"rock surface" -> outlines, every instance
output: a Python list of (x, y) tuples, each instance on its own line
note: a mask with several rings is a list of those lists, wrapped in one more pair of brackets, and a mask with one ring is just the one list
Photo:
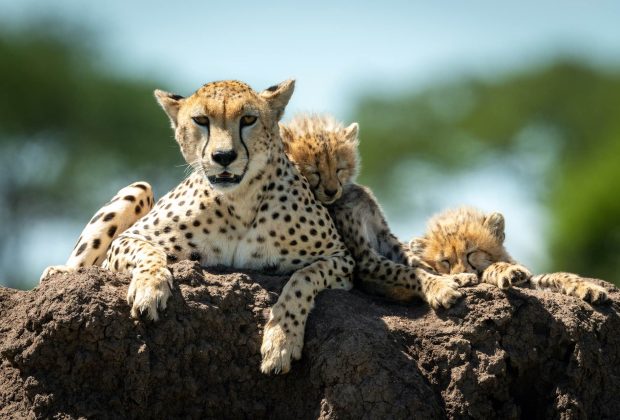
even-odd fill
[(357, 292), (330, 290), (320, 294), (308, 323), (303, 357), (285, 377), (259, 374), (261, 333), (267, 314), (287, 278), (200, 268), (197, 264), (185, 261), (171, 266), (176, 281), (169, 307), (158, 323), (131, 320), (125, 298), (129, 278), (94, 267), (50, 278), (34, 290), (25, 292), (0, 287), (0, 418), (340, 418), (617, 418), (620, 414), (620, 292), (607, 283), (613, 303), (594, 307), (577, 299), (550, 292), (520, 289), (503, 292), (485, 284), (465, 289), (466, 296), (453, 309), (434, 312), (424, 303), (396, 304)]

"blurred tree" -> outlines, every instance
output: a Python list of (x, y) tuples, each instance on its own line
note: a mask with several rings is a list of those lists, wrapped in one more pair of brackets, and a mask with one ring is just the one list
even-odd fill
[(0, 274), (5, 282), (18, 287), (24, 279), (19, 274), (22, 270), (9, 267), (21, 242), (24, 228), (32, 220), (41, 220), (59, 214), (76, 217), (87, 221), (90, 213), (108, 196), (137, 177), (153, 180), (161, 179), (162, 168), (169, 175), (182, 160), (170, 136), (167, 120), (157, 105), (152, 94), (155, 84), (145, 80), (137, 81), (109, 74), (86, 49), (84, 38), (74, 34), (70, 37), (37, 31), (23, 31), (14, 33), (0, 32), (0, 89), (2, 96), (0, 103), (0, 217), (0, 265)]
[(531, 182), (538, 183), (538, 192), (551, 211), (552, 223), (547, 234), (551, 244), (552, 270), (569, 270), (598, 276), (620, 284), (620, 190), (616, 183), (620, 176), (620, 72), (593, 68), (573, 61), (562, 61), (546, 67), (533, 69), (494, 80), (463, 80), (412, 94), (404, 94), (399, 97), (370, 95), (361, 100), (355, 115), (362, 128), (361, 152), (364, 157), (364, 183), (395, 193), (396, 179), (400, 174), (397, 163), (404, 159), (425, 167), (429, 178), (447, 171), (459, 171), (492, 159), (502, 159), (532, 176)]

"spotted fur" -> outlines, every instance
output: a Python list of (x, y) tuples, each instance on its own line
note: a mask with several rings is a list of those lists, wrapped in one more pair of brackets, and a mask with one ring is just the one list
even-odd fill
[(345, 127), (330, 116), (318, 115), (299, 115), (287, 124), (281, 124), (281, 130), (287, 154), (309, 181), (315, 196), (328, 206), (331, 215), (345, 244), (356, 260), (355, 277), (362, 289), (398, 300), (409, 300), (416, 296), (425, 300), (434, 308), (451, 306), (462, 294), (456, 290), (460, 285), (476, 282), (476, 276), (465, 274), (438, 276), (425, 269), (419, 258), (408, 258), (408, 249), (391, 232), (376, 198), (369, 189), (354, 182), (359, 166), (358, 147), (358, 125), (355, 123)]
[(607, 293), (604, 288), (573, 273), (552, 273), (533, 276), (527, 268), (515, 262), (504, 247), (505, 231), (504, 217), (499, 213), (485, 214), (473, 208), (463, 207), (441, 213), (430, 219), (426, 233), (423, 237), (413, 239), (410, 244), (412, 252), (440, 273), (477, 273), (483, 282), (505, 289), (515, 285), (525, 285), (529, 283), (533, 288), (553, 290), (592, 302), (601, 302), (607, 300)]
[(112, 241), (120, 234), (151, 210), (154, 204), (151, 186), (145, 182), (141, 181), (132, 184), (122, 189), (105, 205), (96, 213), (81, 233), (68, 261), (65, 265), (47, 267), (41, 276), (41, 280), (55, 273), (62, 272), (70, 272), (82, 267), (101, 265), (105, 259), (106, 254)]
[(191, 175), (157, 202), (152, 210), (112, 242), (103, 266), (115, 271), (130, 273), (132, 277), (127, 296), (132, 316), (137, 317), (142, 313), (155, 321), (165, 307), (173, 286), (167, 262), (183, 259), (194, 259), (207, 266), (224, 265), (236, 268), (254, 269), (292, 275), (271, 311), (263, 336), (261, 370), (266, 373), (284, 373), (290, 369), (291, 361), (301, 357), (306, 319), (318, 292), (329, 287), (350, 289), (353, 260), (342, 242), (326, 208), (315, 199), (307, 182), (285, 155), (278, 124), (295, 86), (291, 80), (258, 93), (244, 83), (233, 81), (207, 83), (188, 98), (156, 90), (155, 95), (168, 116), (184, 158), (195, 169)]

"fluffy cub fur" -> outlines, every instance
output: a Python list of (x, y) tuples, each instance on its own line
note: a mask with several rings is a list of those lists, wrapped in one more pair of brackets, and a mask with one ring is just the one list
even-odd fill
[(425, 235), (421, 238), (414, 238), (410, 244), (412, 252), (440, 273), (474, 273), (480, 276), (482, 282), (489, 283), (505, 289), (513, 285), (529, 283), (536, 288), (553, 290), (592, 302), (601, 302), (607, 300), (607, 293), (604, 288), (571, 273), (552, 273), (533, 276), (528, 269), (514, 261), (504, 247), (505, 231), (504, 215), (497, 213), (485, 214), (473, 208), (462, 207), (443, 212), (431, 218)]
[(345, 127), (330, 116), (300, 115), (287, 124), (281, 124), (281, 133), (284, 141), (286, 153), (308, 180), (315, 196), (328, 207), (330, 213), (344, 242), (356, 261), (355, 277), (363, 289), (398, 300), (408, 300), (416, 296), (421, 297), (434, 308), (451, 306), (462, 294), (456, 289), (461, 285), (476, 281), (475, 275), (461, 274), (439, 276), (429, 272), (420, 260), (408, 257), (408, 249), (392, 234), (376, 199), (369, 189), (354, 182), (358, 169), (358, 125), (354, 123)]

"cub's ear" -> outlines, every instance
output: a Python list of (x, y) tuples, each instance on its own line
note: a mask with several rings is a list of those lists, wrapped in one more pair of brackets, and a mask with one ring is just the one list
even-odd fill
[(501, 213), (495, 212), (485, 216), (484, 224), (491, 232), (497, 239), (501, 243), (503, 243), (505, 238), (505, 222), (504, 217)]
[(356, 144), (358, 143), (358, 137), (359, 127), (358, 123), (353, 123), (344, 129), (344, 135), (347, 141), (351, 143)]
[(295, 81), (292, 78), (277, 85), (272, 86), (263, 91), (259, 95), (266, 100), (275, 114), (277, 121), (283, 116), (285, 108), (289, 101), (293, 93), (295, 85)]
[(427, 245), (427, 239), (423, 238), (414, 238), (410, 241), (409, 245), (410, 249), (415, 255), (420, 256), (424, 251)]
[(293, 137), (291, 132), (289, 128), (282, 124), (279, 125), (280, 129), (280, 135), (282, 139), (284, 147), (284, 151), (288, 154), (290, 150), (290, 141), (291, 143)]
[(179, 109), (184, 97), (157, 89), (154, 92), (156, 99), (160, 105), (164, 110), (168, 116), (171, 122), (172, 128), (176, 130), (177, 124), (177, 118)]

